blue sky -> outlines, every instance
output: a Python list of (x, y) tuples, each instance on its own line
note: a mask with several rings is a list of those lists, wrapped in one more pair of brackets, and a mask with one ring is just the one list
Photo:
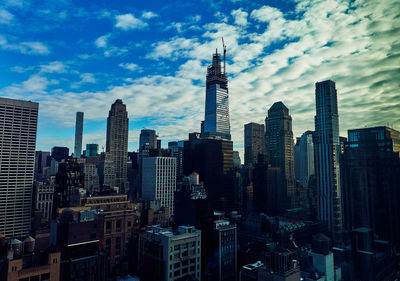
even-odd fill
[(347, 129), (389, 124), (400, 130), (400, 2), (385, 0), (345, 1), (341, 0), (249, 1), (234, 0), (208, 1), (45, 1), (0, 0), (0, 96), (40, 102), (37, 149), (47, 150), (56, 145), (64, 145), (73, 148), (75, 111), (85, 111), (84, 143), (105, 144), (106, 120), (111, 104), (119, 97), (127, 106), (130, 120), (129, 151), (136, 150), (140, 129), (145, 128), (156, 129), (166, 145), (168, 140), (185, 139), (189, 132), (199, 131), (204, 114), (205, 78), (206, 69), (216, 48), (222, 49), (221, 39), (223, 35), (227, 46), (227, 69), (229, 80), (231, 125), (235, 149), (243, 152), (243, 124), (250, 122), (264, 122), (267, 110), (274, 102), (282, 100), (289, 108), (293, 119), (293, 129), (295, 136), (314, 127), (314, 82), (330, 79), (335, 80), (338, 92), (341, 135), (346, 135)]

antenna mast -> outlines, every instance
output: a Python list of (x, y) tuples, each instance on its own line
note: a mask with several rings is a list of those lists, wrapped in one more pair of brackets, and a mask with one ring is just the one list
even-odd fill
[(224, 55), (224, 66), (223, 64), (224, 70), (224, 75), (226, 75), (226, 45), (225, 45), (223, 37), (222, 38), (223, 49)]

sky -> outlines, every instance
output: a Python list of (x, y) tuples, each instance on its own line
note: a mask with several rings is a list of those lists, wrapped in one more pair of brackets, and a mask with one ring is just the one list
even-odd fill
[(37, 149), (48, 151), (54, 146), (68, 146), (73, 152), (75, 113), (82, 110), (85, 114), (83, 143), (96, 143), (105, 147), (106, 121), (111, 104), (117, 99), (123, 99), (129, 114), (129, 151), (137, 151), (140, 130), (144, 128), (156, 129), (165, 147), (168, 141), (186, 139), (189, 132), (200, 131), (200, 122), (204, 119), (205, 85), (206, 70), (216, 49), (222, 50), (222, 36), (227, 46), (227, 63), (231, 132), (235, 150), (239, 150), (243, 161), (243, 126), (250, 122), (264, 123), (267, 112), (274, 102), (281, 101), (289, 108), (293, 121), (294, 136), (298, 138), (305, 130), (314, 130), (315, 100), (315, 82), (329, 79), (335, 81), (338, 95), (340, 130), (341, 136), (347, 136), (347, 129), (386, 125), (400, 130), (400, 1), (382, 0), (347, 1), (341, 0), (236, 0), (160, 1), (152, 0), (74, 1), (60, 0), (46, 1), (0, 0), (0, 96), (39, 102), (39, 115)]

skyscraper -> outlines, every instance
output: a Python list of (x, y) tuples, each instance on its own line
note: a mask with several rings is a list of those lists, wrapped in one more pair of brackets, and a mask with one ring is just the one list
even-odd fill
[(115, 183), (120, 189), (120, 193), (127, 193), (129, 186), (127, 182), (127, 169), (128, 151), (127, 153), (128, 145), (128, 131), (129, 123), (128, 114), (126, 109), (126, 105), (118, 98), (111, 107), (107, 121), (106, 152), (109, 152), (113, 161), (115, 165)]
[(296, 178), (300, 183), (304, 187), (308, 187), (308, 183), (310, 176), (315, 174), (314, 154), (313, 131), (307, 131), (299, 138), (298, 138), (294, 149), (295, 167), (295, 172)]
[(265, 125), (266, 131), (265, 135), (267, 162), (273, 167), (279, 167), (281, 172), (282, 181), (282, 189), (285, 190), (289, 200), (286, 207), (295, 207), (295, 185), (294, 162), (294, 148), (292, 126), (292, 119), (289, 113), (289, 109), (280, 101), (273, 104), (272, 106), (268, 111), (268, 115), (265, 120)]
[(75, 136), (74, 156), (75, 158), (79, 158), (81, 157), (82, 149), (83, 128), (83, 126), (84, 112), (76, 112), (76, 117)]
[(32, 195), (34, 171), (35, 159), (35, 152), (38, 112), (38, 103), (4, 98), (0, 98), (0, 233), (10, 237), (22, 237), (29, 234), (31, 221)]
[(147, 149), (153, 149), (158, 148), (157, 145), (157, 137), (158, 137), (155, 130), (149, 129), (142, 129), (140, 134), (139, 145), (139, 150), (142, 149), (146, 146)]
[(176, 159), (173, 157), (148, 157), (143, 159), (143, 173), (142, 196), (144, 200), (160, 200), (162, 206), (169, 208), (171, 216), (174, 214), (174, 195), (176, 188)]
[(252, 122), (244, 125), (244, 144), (245, 148), (244, 155), (245, 153), (244, 161), (246, 166), (254, 166), (257, 161), (259, 154), (264, 154), (265, 143), (264, 139), (265, 135), (265, 129), (264, 124), (258, 124)]
[(224, 50), (224, 65), (222, 70), (221, 65), (221, 58), (217, 51), (213, 56), (212, 65), (208, 66), (206, 80), (206, 94), (205, 117), (202, 134), (203, 132), (204, 137), (216, 138), (230, 140), (231, 136), (230, 133), (229, 110), (229, 101), (227, 77), (225, 70), (225, 48)]
[(340, 151), (339, 128), (337, 97), (337, 93), (334, 81), (328, 80), (321, 82), (316, 82), (316, 92), (315, 90), (316, 100), (315, 133), (315, 167), (316, 177), (319, 195), (319, 217), (321, 221), (326, 222), (331, 233), (334, 234), (333, 239), (335, 244), (340, 237), (343, 223), (342, 221), (341, 198), (339, 159)]
[(348, 131), (349, 140), (346, 144), (341, 168), (342, 172), (343, 193), (345, 228), (348, 233), (357, 228), (367, 228), (372, 230), (377, 239), (389, 241), (400, 249), (400, 243), (399, 239), (400, 235), (400, 188), (400, 160), (399, 156), (400, 148), (400, 132), (387, 127), (374, 127), (372, 128), (355, 129)]

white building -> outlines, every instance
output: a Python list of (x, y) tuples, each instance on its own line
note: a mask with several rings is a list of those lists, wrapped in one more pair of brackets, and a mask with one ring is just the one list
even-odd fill
[(143, 158), (142, 180), (142, 198), (145, 200), (160, 200), (162, 206), (169, 208), (171, 216), (173, 216), (174, 212), (174, 193), (176, 189), (176, 158), (172, 157), (149, 157), (147, 158)]
[(298, 139), (294, 148), (295, 168), (295, 174), (296, 178), (300, 183), (304, 187), (308, 187), (308, 184), (310, 176), (315, 174), (314, 159), (314, 151), (313, 136), (313, 132), (307, 131)]
[(141, 263), (139, 267), (143, 274), (145, 274), (149, 279), (163, 281), (183, 280), (186, 277), (193, 277), (197, 280), (201, 281), (201, 231), (191, 226), (179, 226), (178, 230), (174, 231), (170, 228), (161, 228), (156, 226), (150, 230), (141, 234), (139, 240), (139, 260)]
[(4, 98), (0, 98), (0, 232), (9, 237), (20, 237), (29, 235), (31, 220), (32, 195), (35, 159), (35, 151), (39, 103)]

